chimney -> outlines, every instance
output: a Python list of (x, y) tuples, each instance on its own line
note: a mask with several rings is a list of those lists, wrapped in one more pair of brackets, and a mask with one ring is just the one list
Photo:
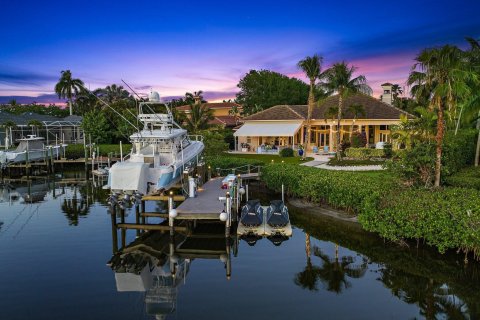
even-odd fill
[(387, 82), (387, 83), (382, 84), (381, 86), (383, 90), (383, 92), (380, 98), (381, 101), (390, 105), (394, 104), (393, 103), (392, 84)]
[(194, 103), (197, 104), (201, 104), (201, 96), (199, 95), (195, 95), (194, 98)]

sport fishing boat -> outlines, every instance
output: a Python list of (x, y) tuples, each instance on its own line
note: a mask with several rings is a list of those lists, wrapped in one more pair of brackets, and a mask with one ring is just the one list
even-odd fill
[(67, 145), (59, 145), (49, 146), (45, 145), (45, 139), (42, 137), (38, 137), (35, 135), (28, 135), (27, 138), (18, 139), (19, 144), (15, 150), (8, 151), (0, 151), (0, 166), (4, 168), (12, 163), (23, 163), (29, 161), (33, 161), (42, 160), (48, 157), (58, 157), (59, 153), (60, 147), (64, 147)]
[[(199, 161), (204, 148), (202, 136), (191, 136), (174, 121), (170, 108), (165, 104), (166, 113), (154, 113), (150, 105), (160, 104), (160, 97), (158, 93), (152, 91), (149, 96), (149, 101), (139, 103), (138, 120), (143, 128), (130, 136), (132, 147), (130, 154), (124, 159), (114, 164), (109, 170), (108, 185), (112, 192), (128, 194), (152, 194), (168, 189), (180, 180), (185, 169), (196, 165)], [(144, 110), (153, 112), (144, 114)]]

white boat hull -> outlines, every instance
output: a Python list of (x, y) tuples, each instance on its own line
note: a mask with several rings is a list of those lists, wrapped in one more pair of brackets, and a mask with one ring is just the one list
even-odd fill
[(152, 166), (148, 163), (140, 162), (133, 156), (125, 161), (114, 164), (109, 171), (109, 175), (108, 186), (113, 192), (130, 193), (138, 192), (142, 194), (149, 194), (157, 192), (161, 190), (167, 190), (181, 179), (184, 168), (188, 166), (193, 166), (197, 164), (198, 158), (203, 151), (204, 147), (203, 143), (194, 140), (183, 152), (183, 160), (180, 154), (177, 156), (178, 160), (169, 165)]

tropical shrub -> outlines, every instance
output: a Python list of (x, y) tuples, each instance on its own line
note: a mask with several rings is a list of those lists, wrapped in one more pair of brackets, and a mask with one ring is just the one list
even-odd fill
[(285, 148), (281, 150), (280, 151), (279, 153), (280, 157), (292, 157), (294, 156), (294, 152), (292, 148)]
[(480, 167), (469, 167), (463, 169), (455, 174), (451, 176), (446, 178), (446, 185), (458, 187), (470, 188), (480, 190)]
[(385, 157), (387, 158), (391, 158), (393, 156), (393, 152), (392, 145), (391, 143), (385, 143), (384, 145), (384, 149), (383, 149)]
[(396, 176), (405, 181), (406, 185), (421, 185), (429, 188), (433, 183), (435, 163), (435, 144), (426, 142), (421, 144), (417, 144), (409, 150), (404, 150), (401, 152), (396, 152), (396, 157), (392, 160), (387, 160), (385, 164), (386, 168)]
[(398, 192), (390, 197), (384, 198), (376, 211), (365, 211), (358, 217), (362, 225), (366, 230), (377, 232), (383, 237), (395, 241), (403, 239), (424, 239), (427, 244), (435, 246), (443, 253), (448, 249), (462, 249), (465, 253), (472, 252), (478, 259), (480, 252), (480, 191), (462, 188), (448, 188), (441, 190), (409, 189)]
[(383, 149), (360, 148), (347, 148), (345, 152), (346, 157), (354, 159), (364, 160), (366, 159), (384, 157), (385, 153)]
[(359, 148), (364, 147), (367, 143), (366, 137), (365, 133), (362, 133), (356, 132), (352, 134), (351, 141), (351, 147), (355, 148)]
[[(409, 150), (396, 151), (394, 161), (389, 161), (385, 164), (393, 173), (404, 180), (408, 185), (422, 185), (429, 187), (433, 184), (435, 165), (435, 143), (426, 141), (422, 143), (416, 143)], [(446, 134), (443, 146), (442, 161), (442, 180), (444, 183), (448, 177), (469, 165), (473, 164), (475, 151), (476, 135), (476, 130), (460, 130), (456, 136), (452, 131)]]
[(284, 184), (286, 193), (291, 196), (304, 198), (313, 202), (324, 203), (334, 207), (357, 213), (368, 210), (378, 202), (382, 194), (390, 188), (394, 183), (390, 176), (385, 179), (380, 179), (376, 176), (354, 173), (356, 172), (322, 170), (317, 168), (304, 167), (292, 164), (270, 164), (262, 168), (262, 179), (271, 190), (281, 191), (281, 184)]

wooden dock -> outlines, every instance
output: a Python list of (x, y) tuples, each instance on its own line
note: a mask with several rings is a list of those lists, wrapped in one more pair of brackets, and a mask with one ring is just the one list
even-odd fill
[(225, 201), (220, 201), (218, 197), (225, 197), (226, 193), (226, 189), (221, 189), (221, 183), (223, 178), (219, 177), (218, 178), (214, 178), (204, 184), (197, 192), (197, 196), (193, 198), (188, 198), (176, 208), (178, 216), (174, 219), (182, 219), (197, 220), (210, 219), (219, 220), (219, 215), (224, 209)]

